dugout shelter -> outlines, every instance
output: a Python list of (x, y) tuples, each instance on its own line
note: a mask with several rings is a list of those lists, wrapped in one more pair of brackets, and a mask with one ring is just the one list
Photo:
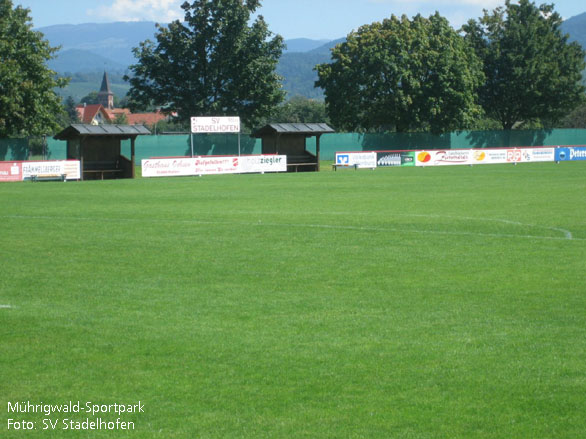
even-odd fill
[[(262, 154), (278, 154), (287, 156), (287, 172), (319, 171), (320, 137), (324, 134), (336, 132), (325, 123), (273, 123), (264, 126), (253, 133), (253, 137), (262, 139)], [(316, 137), (316, 152), (314, 154), (307, 150), (306, 139), (314, 136)]]
[[(135, 178), (135, 141), (138, 136), (151, 134), (149, 130), (141, 125), (97, 125), (73, 124), (54, 136), (54, 139), (67, 141), (67, 159), (80, 160), (81, 180)], [(122, 154), (122, 140), (130, 140), (130, 158)]]

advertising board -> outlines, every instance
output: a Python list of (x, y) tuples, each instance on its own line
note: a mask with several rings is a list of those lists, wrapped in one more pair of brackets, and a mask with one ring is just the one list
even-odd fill
[(80, 161), (74, 160), (61, 160), (57, 161), (24, 161), (0, 162), (0, 182), (30, 180), (34, 176), (53, 175), (58, 176), (65, 175), (65, 180), (75, 180), (80, 179)]
[(555, 161), (569, 161), (586, 160), (586, 146), (582, 146), (580, 147), (563, 147), (555, 148)]
[(80, 179), (80, 162), (76, 160), (61, 161), (49, 161), (27, 162), (22, 162), (22, 174), (23, 180), (31, 179), (33, 176), (46, 175), (65, 175), (66, 180)]
[(0, 162), (0, 182), (22, 181), (22, 168), (20, 162)]
[(359, 168), (377, 168), (377, 152), (336, 152), (336, 158), (335, 162), (337, 165), (348, 166), (355, 166), (355, 165)]
[(258, 155), (254, 156), (239, 156), (239, 172), (242, 173), (287, 172), (287, 156), (283, 155)]
[(415, 166), (415, 153), (412, 151), (402, 151), (398, 152), (394, 151), (377, 151), (377, 167), (405, 166)]
[(282, 155), (255, 155), (253, 156), (215, 156), (188, 158), (155, 158), (142, 160), (142, 177), (151, 177), (186, 176), (220, 174), (247, 173), (282, 172), (286, 172), (287, 168), (286, 156)]
[(198, 133), (240, 133), (240, 117), (191, 117), (191, 132), (195, 134)]

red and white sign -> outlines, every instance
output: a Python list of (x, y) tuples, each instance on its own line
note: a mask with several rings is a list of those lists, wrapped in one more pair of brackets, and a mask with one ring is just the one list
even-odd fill
[(0, 182), (22, 181), (22, 171), (21, 162), (0, 162)]
[(142, 177), (185, 176), (220, 174), (249, 173), (280, 172), (286, 172), (287, 168), (286, 156), (282, 155), (254, 155), (250, 156), (212, 156), (189, 158), (155, 158), (142, 160)]
[(54, 175), (60, 176), (65, 175), (66, 180), (80, 179), (80, 161), (74, 160), (61, 160), (59, 161), (22, 161), (0, 162), (0, 182), (13, 181), (21, 181), (33, 178), (33, 176)]
[(240, 117), (191, 117), (191, 132), (195, 134), (196, 133), (240, 133)]

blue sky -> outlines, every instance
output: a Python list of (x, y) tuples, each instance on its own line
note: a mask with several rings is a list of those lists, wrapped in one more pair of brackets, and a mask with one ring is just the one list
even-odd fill
[[(268, 23), (271, 30), (287, 39), (305, 37), (315, 39), (333, 39), (342, 37), (362, 25), (378, 21), (393, 14), (413, 16), (418, 13), (427, 16), (437, 11), (450, 20), (453, 26), (458, 27), (470, 18), (477, 18), (482, 15), (483, 8), (491, 10), (500, 5), (504, 4), (504, 0), (263, 0), (260, 12)], [(31, 9), (34, 27), (42, 27), (57, 24), (77, 24), (91, 22), (133, 21), (145, 20), (165, 23), (182, 16), (179, 6), (185, 0), (12, 0), (15, 6), (19, 4)], [(586, 3), (582, 0), (553, 0), (557, 10), (565, 19), (586, 12)], [(537, 4), (553, 2), (537, 0)]]

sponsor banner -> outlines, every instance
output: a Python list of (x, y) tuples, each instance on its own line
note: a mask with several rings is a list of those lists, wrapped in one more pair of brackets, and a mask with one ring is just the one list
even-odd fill
[(287, 170), (287, 155), (268, 155), (260, 156), (240, 156), (239, 161), (239, 172), (242, 173), (286, 172)]
[(526, 162), (545, 162), (554, 161), (554, 148), (497, 148), (493, 149), (471, 149), (415, 151), (416, 162), (416, 166), (466, 165), (489, 164), (517, 163)]
[(176, 176), (186, 176), (195, 175), (193, 159), (191, 158), (174, 158), (172, 159), (146, 159), (141, 161), (142, 173), (142, 177), (153, 177)]
[(74, 160), (62, 160), (60, 161), (26, 161), (0, 162), (0, 182), (11, 181), (18, 181), (29, 180), (34, 176), (58, 176), (65, 175), (66, 180), (76, 180), (80, 179), (80, 161)]
[(227, 174), (230, 173), (238, 173), (239, 157), (202, 157), (194, 158), (194, 171), (195, 175)]
[(470, 163), (472, 156), (472, 150), (434, 150), (430, 151), (416, 151), (416, 166), (433, 166), (456, 165), (464, 165)]
[(240, 117), (191, 117), (191, 133), (240, 133)]
[(555, 159), (555, 148), (528, 148), (523, 150), (523, 162), (553, 162)]
[(401, 166), (401, 153), (397, 152), (377, 152), (377, 167), (382, 167)]
[(586, 147), (561, 147), (555, 149), (555, 161), (569, 161), (586, 160)]
[(415, 152), (413, 151), (409, 151), (405, 152), (401, 152), (401, 165), (404, 166), (415, 166)]
[(415, 166), (415, 153), (412, 151), (394, 152), (396, 151), (377, 151), (377, 167), (404, 166)]
[(186, 176), (220, 174), (247, 173), (282, 172), (286, 172), (287, 168), (286, 155), (257, 155), (255, 156), (217, 156), (186, 158), (166, 158), (146, 159), (141, 161), (143, 177), (153, 177)]
[(0, 182), (5, 182), (22, 181), (22, 167), (20, 162), (0, 162)]
[(377, 152), (348, 152), (340, 153), (336, 152), (336, 165), (342, 165), (353, 166), (355, 165), (360, 168), (377, 168)]
[(80, 179), (80, 161), (72, 160), (62, 161), (50, 161), (28, 162), (22, 162), (22, 176), (23, 180), (31, 179), (32, 176), (51, 175), (65, 175), (66, 180)]

